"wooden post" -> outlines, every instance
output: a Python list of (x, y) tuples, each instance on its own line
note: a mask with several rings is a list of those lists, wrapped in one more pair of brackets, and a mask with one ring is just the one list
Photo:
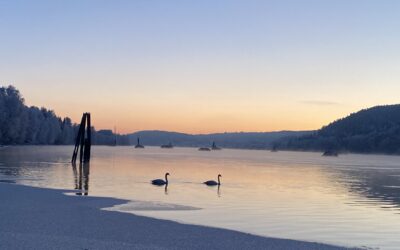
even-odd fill
[(88, 163), (90, 162), (91, 146), (91, 118), (90, 113), (86, 113), (87, 123), (87, 127), (85, 143), (84, 148), (84, 163)]
[(76, 139), (75, 147), (74, 150), (72, 158), (72, 163), (76, 163), (76, 160), (80, 144), (82, 133), (84, 131), (84, 127), (83, 125), (85, 118), (85, 114), (83, 114), (81, 121), (81, 122), (78, 133)]
[(86, 112), (83, 116), (83, 124), (82, 122), (81, 127), (83, 127), (82, 133), (80, 139), (80, 153), (79, 151), (80, 163), (84, 162), (83, 161), (83, 157), (85, 141), (85, 137), (86, 123)]
[(81, 122), (76, 140), (75, 146), (72, 158), (72, 163), (75, 164), (76, 162), (78, 151), (79, 150), (80, 163), (84, 162), (87, 163), (90, 161), (91, 149), (91, 118), (90, 113), (84, 113)]

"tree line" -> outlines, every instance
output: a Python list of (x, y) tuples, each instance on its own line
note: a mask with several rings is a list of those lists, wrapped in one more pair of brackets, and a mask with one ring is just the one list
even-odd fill
[(315, 132), (308, 135), (297, 137), (292, 137), (276, 142), (277, 147), (282, 149), (297, 150), (311, 150), (320, 151), (333, 150), (341, 152), (372, 153), (400, 154), (400, 105), (386, 105), (384, 106), (378, 106), (367, 109), (351, 114), (347, 117), (337, 120)]
[[(44, 108), (40, 108), (33, 106), (29, 107), (25, 105), (24, 99), (18, 90), (14, 86), (0, 87), (0, 145), (11, 145), (15, 144), (22, 145), (67, 145), (74, 144), (75, 139), (80, 125), (73, 123), (69, 117), (63, 118), (59, 117), (51, 110)], [(103, 130), (97, 131), (92, 127), (93, 144), (102, 145), (113, 145), (117, 143), (120, 145), (129, 145), (129, 138), (126, 136), (113, 134), (111, 130)]]

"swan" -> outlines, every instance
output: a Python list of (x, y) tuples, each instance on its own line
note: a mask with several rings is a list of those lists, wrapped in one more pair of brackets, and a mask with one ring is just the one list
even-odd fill
[(161, 179), (155, 179), (150, 182), (154, 185), (162, 186), (163, 185), (168, 185), (168, 180), (167, 176), (171, 174), (167, 173), (165, 175), (165, 180)]
[(218, 185), (219, 186), (221, 185), (220, 178), (221, 177), (223, 176), (220, 174), (218, 176), (218, 182), (217, 182), (213, 180), (211, 180), (204, 182), (205, 185), (210, 186), (214, 186)]

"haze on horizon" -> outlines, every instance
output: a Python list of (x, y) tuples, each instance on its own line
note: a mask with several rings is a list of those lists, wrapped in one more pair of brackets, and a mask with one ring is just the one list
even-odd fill
[(377, 105), (398, 103), (400, 90), (400, 35), (398, 31), (400, 24), (400, 1), (379, 1), (366, 0), (310, 1), (282, 0), (276, 1), (210, 1), (105, 1), (99, 0), (73, 1), (17, 1), (0, 1), (0, 85), (15, 85), (21, 91), (28, 105), (43, 106), (54, 110), (59, 116), (68, 116), (77, 122), (84, 111), (93, 113), (94, 125), (98, 128), (118, 128), (118, 132), (126, 133), (139, 130), (154, 129), (196, 133), (235, 131), (308, 130), (317, 128), (360, 109)]

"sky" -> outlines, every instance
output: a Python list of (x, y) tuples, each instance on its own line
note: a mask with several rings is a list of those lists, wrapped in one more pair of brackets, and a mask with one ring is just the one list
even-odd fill
[(27, 104), (53, 109), (60, 116), (67, 116), (78, 122), (83, 112), (91, 112), (94, 126), (98, 129), (117, 127), (118, 132), (123, 133), (151, 129), (198, 133), (247, 131), (307, 130), (315, 129), (358, 110), (378, 105), (399, 103), (400, 83), (400, 0), (348, 0), (289, 0), (264, 1), (250, 0), (204, 0), (200, 1), (154, 0), (64, 0), (6, 1), (0, 0), (0, 85), (14, 85), (21, 91)]

